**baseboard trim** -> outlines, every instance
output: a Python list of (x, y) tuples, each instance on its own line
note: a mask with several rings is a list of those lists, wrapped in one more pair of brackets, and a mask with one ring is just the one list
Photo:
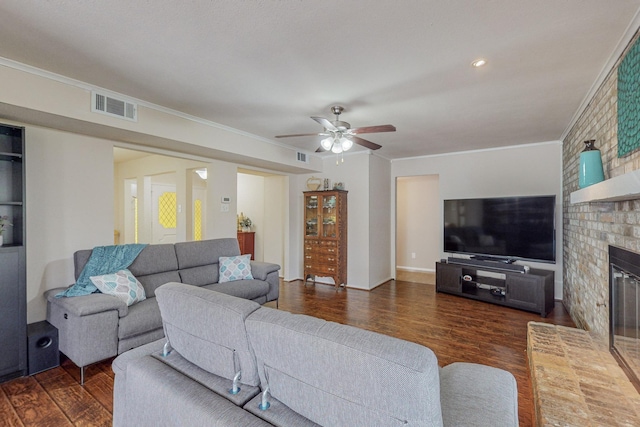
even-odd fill
[(435, 285), (435, 271), (426, 269), (418, 270), (415, 269), (411, 270), (396, 268), (396, 280), (430, 285)]

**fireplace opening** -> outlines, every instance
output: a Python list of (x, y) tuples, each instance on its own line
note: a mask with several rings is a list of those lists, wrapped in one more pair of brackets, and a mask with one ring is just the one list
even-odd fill
[(610, 309), (610, 351), (640, 394), (640, 254), (609, 245), (609, 267), (610, 277), (609, 281)]

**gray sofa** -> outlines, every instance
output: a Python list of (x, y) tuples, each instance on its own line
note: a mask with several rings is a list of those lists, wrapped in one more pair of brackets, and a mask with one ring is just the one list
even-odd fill
[(440, 368), (433, 352), (424, 346), (357, 328), (261, 306), (250, 301), (177, 283), (170, 283), (158, 288), (157, 294), (166, 337), (118, 356), (112, 366), (115, 374), (113, 426), (303, 426), (446, 426), (501, 427), (518, 425), (517, 388), (514, 376), (503, 370), (478, 364), (456, 363)]
[[(251, 261), (251, 269), (254, 280), (241, 280), (230, 282), (218, 283), (219, 273), (218, 257), (240, 255), (237, 238), (223, 238), (201, 241), (146, 246), (128, 268), (143, 285), (147, 299), (130, 306), (113, 296), (99, 293), (82, 296), (55, 298), (56, 294), (66, 288), (52, 289), (45, 294), (47, 301), (47, 320), (59, 330), (59, 350), (81, 368), (92, 363), (112, 357), (139, 346), (164, 337), (159, 307), (155, 297), (157, 287), (169, 282), (180, 282), (254, 301), (259, 304), (279, 299), (279, 266), (275, 264)], [(74, 253), (75, 275), (77, 279), (93, 250), (81, 250)]]

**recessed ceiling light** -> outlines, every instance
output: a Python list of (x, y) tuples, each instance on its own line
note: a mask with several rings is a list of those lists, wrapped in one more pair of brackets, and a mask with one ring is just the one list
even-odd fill
[(480, 58), (472, 62), (471, 65), (476, 68), (482, 67), (482, 66), (486, 65), (487, 61), (484, 59)]

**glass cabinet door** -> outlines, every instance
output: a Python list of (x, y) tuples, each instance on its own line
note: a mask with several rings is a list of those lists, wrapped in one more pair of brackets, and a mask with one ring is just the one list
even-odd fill
[(337, 236), (336, 218), (337, 206), (337, 200), (335, 195), (322, 195), (322, 209), (321, 213), (322, 219), (322, 237), (336, 238)]
[(318, 195), (305, 195), (305, 236), (313, 237), (317, 237), (319, 234), (319, 227), (318, 220), (319, 216), (318, 207)]

